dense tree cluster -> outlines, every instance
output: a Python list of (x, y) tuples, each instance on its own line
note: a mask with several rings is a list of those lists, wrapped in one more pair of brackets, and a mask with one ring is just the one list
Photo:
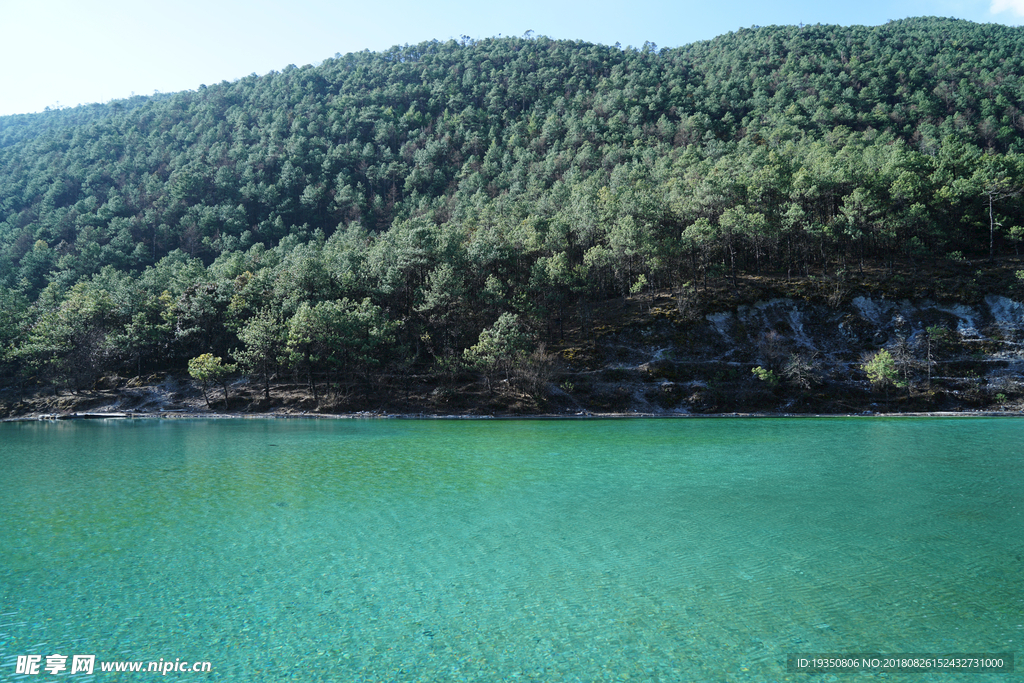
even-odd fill
[(525, 349), (522, 334), (556, 340), (570, 318), (586, 327), (596, 301), (649, 289), (700, 285), (744, 272), (806, 274), (858, 268), (868, 259), (895, 266), (927, 257), (990, 256), (1016, 248), (1024, 161), (1024, 38), (1023, 29), (940, 19), (912, 19), (875, 27), (756, 27), (676, 49), (610, 47), (538, 37), (436, 42), (340, 56), (323, 63), (175, 94), (0, 119), (0, 337), (6, 382), (42, 381), (78, 389), (108, 371), (139, 373), (205, 355), (232, 360), (270, 392), (270, 377), (289, 370), (316, 392), (377, 376), (468, 362), (503, 369), (493, 349)]

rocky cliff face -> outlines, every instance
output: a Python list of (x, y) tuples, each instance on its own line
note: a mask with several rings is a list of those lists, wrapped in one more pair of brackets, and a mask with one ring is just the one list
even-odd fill
[[(695, 413), (764, 411), (771, 412), (811, 412), (1019, 410), (1022, 396), (1024, 305), (1005, 296), (988, 295), (980, 305), (931, 301), (900, 301), (860, 296), (836, 307), (801, 300), (778, 298), (687, 319), (677, 308), (653, 308), (648, 322), (613, 331), (599, 331), (592, 346), (567, 349), (562, 354), (570, 369), (556, 380), (560, 400), (585, 412)], [(862, 366), (884, 349), (892, 360), (890, 381), (872, 383)]]

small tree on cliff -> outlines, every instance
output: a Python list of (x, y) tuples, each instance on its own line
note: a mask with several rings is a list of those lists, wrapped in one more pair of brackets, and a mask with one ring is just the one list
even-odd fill
[(201, 382), (204, 395), (208, 408), (212, 408), (207, 390), (208, 383), (222, 384), (224, 393), (225, 409), (228, 405), (228, 392), (226, 379), (237, 370), (235, 365), (223, 364), (221, 357), (215, 357), (207, 353), (189, 360), (188, 367), (190, 375)]
[(507, 312), (502, 314), (494, 324), (480, 333), (477, 344), (465, 350), (464, 356), (467, 361), (484, 372), (489, 390), (491, 386), (491, 374), (495, 372), (503, 372), (507, 380), (518, 358), (528, 346), (527, 336), (522, 329), (518, 316)]
[(884, 390), (888, 401), (889, 386), (897, 385), (898, 372), (895, 361), (888, 350), (883, 349), (872, 355), (866, 356), (861, 366), (866, 373), (873, 387)]

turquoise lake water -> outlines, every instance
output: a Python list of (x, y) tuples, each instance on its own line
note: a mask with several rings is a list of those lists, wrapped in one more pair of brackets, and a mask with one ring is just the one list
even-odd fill
[[(39, 654), (93, 654), (97, 660), (210, 661), (212, 673), (168, 673), (169, 679), (251, 681), (678, 681), (887, 680), (871, 674), (809, 675), (786, 673), (787, 653), (1015, 653), (1024, 639), (1024, 420), (996, 418), (825, 418), (546, 421), (278, 420), (125, 420), (0, 424), (0, 680), (152, 681), (153, 673), (16, 674), (17, 656)], [(1022, 681), (1016, 674), (891, 674), (888, 680)]]

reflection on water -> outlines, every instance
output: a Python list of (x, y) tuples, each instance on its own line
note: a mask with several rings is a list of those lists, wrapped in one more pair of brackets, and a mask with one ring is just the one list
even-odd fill
[[(467, 421), (148, 421), (0, 424), (0, 679), (13, 679), (17, 654), (95, 654), (98, 660), (209, 660), (215, 671), (189, 677), (223, 680), (616, 680), (785, 680), (787, 652), (1011, 652), (1024, 638), (1024, 422), (1008, 419), (831, 419), (750, 420)], [(915, 674), (915, 680), (951, 680), (948, 674)], [(95, 673), (97, 680), (120, 680), (117, 674)]]

